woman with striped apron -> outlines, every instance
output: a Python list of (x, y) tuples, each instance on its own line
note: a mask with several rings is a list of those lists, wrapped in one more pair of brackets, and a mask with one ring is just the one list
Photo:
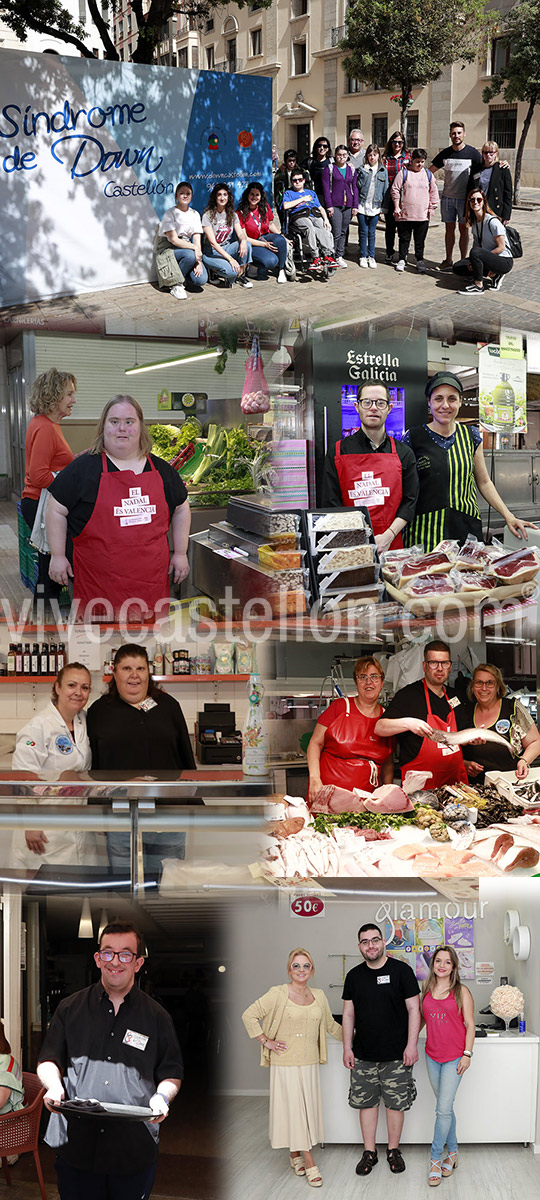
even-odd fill
[(477, 500), (477, 487), (489, 504), (501, 514), (514, 536), (527, 538), (525, 527), (536, 527), (516, 518), (506, 506), (489, 477), (483, 454), (481, 432), (477, 427), (461, 424), (457, 420), (462, 401), (463, 387), (461, 380), (451, 372), (439, 372), (428, 381), (425, 391), (431, 419), (426, 424), (410, 428), (402, 439), (414, 450), (420, 484), (420, 492), (414, 518), (404, 532), (404, 542), (409, 546), (422, 544), (427, 554), (443, 539), (451, 538), (463, 543), (469, 534), (482, 541), (482, 526)]

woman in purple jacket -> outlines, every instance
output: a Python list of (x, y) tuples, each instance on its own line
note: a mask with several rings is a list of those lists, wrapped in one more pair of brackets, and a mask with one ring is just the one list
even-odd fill
[(358, 194), (355, 173), (348, 161), (348, 148), (344, 145), (337, 145), (334, 154), (334, 164), (328, 164), (322, 176), (322, 186), (325, 206), (331, 223), (334, 240), (334, 256), (339, 267), (346, 269), (347, 265), (344, 256), (347, 234), (351, 217), (356, 216), (358, 205)]

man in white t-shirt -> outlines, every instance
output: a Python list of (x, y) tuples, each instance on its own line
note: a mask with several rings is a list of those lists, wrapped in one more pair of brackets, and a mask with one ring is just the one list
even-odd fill
[[(190, 207), (193, 194), (193, 190), (189, 182), (183, 181), (178, 184), (175, 194), (175, 206), (166, 211), (160, 222), (158, 234), (167, 238), (173, 250), (184, 278), (190, 280), (191, 290), (201, 291), (204, 284), (208, 283), (208, 274), (202, 259), (202, 226), (200, 214), (194, 209)], [(179, 284), (171, 288), (171, 294), (179, 299), (186, 298), (187, 294), (184, 285)]]

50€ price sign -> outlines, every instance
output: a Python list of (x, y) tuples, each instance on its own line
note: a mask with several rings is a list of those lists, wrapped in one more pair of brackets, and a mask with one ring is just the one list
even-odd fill
[(303, 917), (324, 916), (325, 906), (324, 900), (317, 896), (302, 895), (292, 899), (290, 905), (290, 912), (292, 917)]

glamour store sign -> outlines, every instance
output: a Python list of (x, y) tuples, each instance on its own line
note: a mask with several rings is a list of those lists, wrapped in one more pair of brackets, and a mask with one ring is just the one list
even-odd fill
[(224, 179), (237, 197), (251, 179), (260, 179), (268, 190), (271, 186), (271, 79), (220, 73), (138, 65), (0, 50), (0, 198), (3, 221), (4, 253), (0, 281), (0, 306), (60, 295), (83, 293), (153, 279), (152, 247), (158, 219), (174, 204), (174, 190), (180, 179), (189, 179), (194, 189), (194, 206), (201, 211), (214, 184)]

